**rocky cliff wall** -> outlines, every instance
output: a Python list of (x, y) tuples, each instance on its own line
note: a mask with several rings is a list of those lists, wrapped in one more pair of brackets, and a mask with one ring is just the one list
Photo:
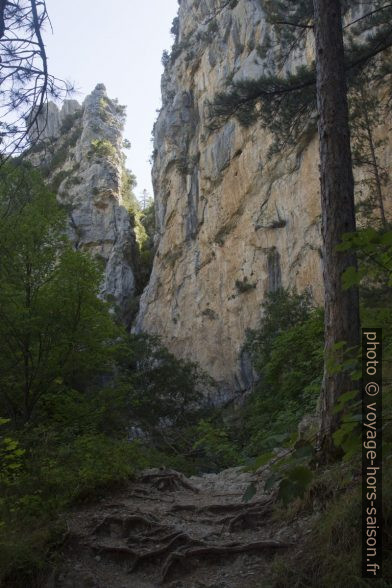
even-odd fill
[(37, 143), (28, 156), (32, 163), (41, 167), (49, 182), (56, 189), (58, 201), (67, 208), (69, 215), (69, 235), (76, 248), (90, 253), (104, 263), (104, 279), (101, 293), (112, 298), (118, 305), (126, 321), (129, 305), (135, 290), (134, 264), (135, 248), (135, 237), (129, 214), (122, 204), (124, 158), (122, 153), (124, 110), (117, 102), (109, 99), (104, 86), (100, 83), (81, 105), (76, 100), (66, 100), (60, 109), (53, 103), (48, 104), (47, 110), (38, 120), (31, 132)]
[[(142, 297), (136, 329), (160, 334), (170, 349), (178, 355), (198, 361), (221, 385), (228, 394), (248, 388), (252, 382), (252, 372), (248, 358), (241, 352), (247, 329), (257, 327), (261, 314), (261, 305), (267, 292), (283, 287), (310, 288), (317, 303), (322, 301), (322, 263), (320, 249), (320, 204), (318, 170), (318, 146), (315, 134), (291, 150), (268, 160), (267, 154), (272, 138), (259, 122), (244, 130), (233, 117), (219, 130), (211, 131), (207, 105), (218, 92), (225, 89), (229, 80), (256, 78), (267, 72), (276, 71), (273, 49), (262, 54), (260, 48), (271, 31), (266, 23), (260, 0), (239, 0), (234, 7), (219, 9), (224, 3), (213, 0), (182, 0), (180, 4), (177, 39), (170, 56), (165, 57), (166, 65), (162, 80), (162, 108), (154, 129), (154, 155), (153, 178), (157, 216), (157, 251), (150, 282)], [(301, 51), (292, 55), (284, 67), (288, 70), (313, 57), (312, 41), (307, 40)]]

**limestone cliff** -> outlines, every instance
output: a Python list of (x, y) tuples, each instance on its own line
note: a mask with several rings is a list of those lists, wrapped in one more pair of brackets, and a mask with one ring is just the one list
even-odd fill
[(112, 298), (118, 305), (125, 319), (135, 287), (133, 261), (135, 249), (135, 238), (129, 215), (122, 203), (122, 178), (124, 162), (122, 153), (124, 112), (122, 107), (107, 97), (105, 87), (100, 83), (81, 105), (75, 100), (66, 100), (60, 109), (53, 103), (48, 103), (47, 112), (38, 118), (37, 126), (30, 131), (38, 141), (28, 156), (33, 163), (41, 167), (49, 182), (57, 191), (57, 199), (69, 211), (69, 235), (76, 248), (90, 253), (104, 262), (104, 280), (101, 293)]
[[(272, 138), (259, 122), (245, 130), (234, 117), (218, 130), (211, 130), (207, 103), (232, 80), (256, 78), (275, 69), (273, 49), (263, 54), (260, 49), (267, 35), (271, 35), (259, 0), (240, 0), (221, 10), (225, 4), (216, 0), (182, 0), (180, 4), (177, 37), (170, 56), (164, 56), (166, 65), (162, 80), (163, 105), (154, 128), (154, 155), (153, 178), (157, 216), (157, 251), (150, 282), (142, 298), (136, 328), (160, 334), (173, 353), (197, 361), (229, 392), (247, 389), (252, 384), (252, 371), (247, 357), (241, 352), (247, 329), (256, 327), (261, 315), (261, 305), (266, 293), (280, 286), (311, 290), (316, 301), (322, 302), (322, 289), (320, 243), (320, 217), (317, 138), (314, 134), (294, 149), (271, 159), (266, 156)], [(301, 51), (291, 56), (285, 67), (291, 69), (312, 57), (312, 41), (308, 39)]]

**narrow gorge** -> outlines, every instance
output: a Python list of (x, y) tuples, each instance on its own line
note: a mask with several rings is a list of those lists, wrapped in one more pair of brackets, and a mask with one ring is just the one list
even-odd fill
[[(258, 120), (246, 128), (232, 115), (218, 128), (212, 128), (210, 106), (219, 92), (225, 91), (231, 81), (256, 80), (266, 74), (279, 73), (278, 58), (282, 56), (270, 40), (274, 38), (272, 27), (266, 21), (263, 3), (256, 0), (244, 0), (218, 10), (219, 3), (209, 0), (201, 2), (182, 0), (175, 29), (176, 38), (170, 55), (164, 55), (165, 70), (162, 79), (162, 107), (154, 128), (154, 153), (153, 178), (156, 212), (156, 253), (150, 282), (142, 296), (136, 329), (159, 334), (173, 353), (197, 361), (218, 383), (224, 399), (251, 388), (254, 376), (248, 355), (243, 350), (247, 330), (258, 327), (266, 294), (284, 288), (310, 291), (316, 304), (323, 303), (320, 219), (320, 192), (318, 166), (318, 144), (315, 119), (309, 121), (308, 127), (296, 145), (270, 157), (269, 150), (274, 141), (272, 135)], [(312, 61), (313, 55), (312, 39), (309, 34), (302, 45), (285, 62), (283, 73), (294, 72), (299, 65)], [(391, 160), (390, 123), (390, 119), (381, 122), (377, 130), (378, 136), (385, 140), (380, 165), (387, 170)]]
[[(279, 72), (280, 55), (270, 40), (274, 35), (272, 27), (266, 20), (263, 4), (257, 0), (241, 1), (217, 11), (215, 0), (200, 2), (182, 0), (175, 22), (175, 41), (171, 52), (163, 55), (162, 104), (153, 132), (153, 180), (156, 218), (154, 244), (155, 256), (150, 280), (141, 298), (139, 312), (133, 324), (133, 331), (159, 335), (170, 350), (178, 357), (195, 361), (217, 382), (221, 401), (235, 397), (253, 386), (255, 375), (248, 353), (244, 349), (247, 331), (258, 327), (266, 294), (285, 288), (309, 292), (317, 305), (323, 303), (318, 152), (315, 118), (311, 120), (297, 145), (271, 156), (273, 136), (259, 120), (245, 127), (233, 115), (217, 128), (211, 121), (211, 105), (219, 92), (225, 91), (231, 81), (256, 80), (264, 75)], [(69, 231), (75, 246), (102, 259), (106, 268), (102, 293), (111, 296), (118, 305), (127, 325), (134, 318), (137, 263), (135, 232), (123, 202), (124, 163), (122, 129), (124, 113), (118, 104), (107, 97), (104, 85), (99, 84), (81, 106), (74, 100), (67, 100), (60, 111), (51, 102), (47, 118), (43, 112), (34, 131), (41, 138), (30, 160), (42, 166), (57, 191), (59, 202), (69, 210)], [(308, 35), (299, 49), (285, 61), (284, 72), (292, 72), (313, 59), (312, 39)], [(390, 168), (391, 143), (388, 130), (391, 123), (389, 118), (377, 125), (376, 138), (384, 143), (379, 166), (387, 173)], [(358, 184), (365, 172), (359, 170)]]
[[(387, 588), (392, 585), (392, 429), (392, 97), (392, 5), (383, 0), (174, 0), (154, 1), (147, 8), (135, 0), (123, 0), (104, 7), (92, 1), (61, 3), (50, 0), (0, 2), (0, 314), (0, 587), (15, 588), (344, 588), (348, 586)], [(78, 102), (69, 83), (50, 72), (60, 55), (71, 60), (79, 85), (91, 92)], [(66, 36), (52, 47), (47, 38), (52, 10)], [(154, 120), (150, 145), (145, 126)]]

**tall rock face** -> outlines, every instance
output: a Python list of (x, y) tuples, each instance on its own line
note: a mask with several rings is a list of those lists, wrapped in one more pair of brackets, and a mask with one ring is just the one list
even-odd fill
[[(273, 49), (264, 54), (259, 50), (271, 31), (266, 23), (261, 0), (239, 0), (234, 7), (219, 9), (226, 4), (216, 0), (180, 0), (177, 39), (170, 56), (165, 56), (166, 65), (162, 80), (162, 107), (154, 129), (154, 155), (153, 178), (157, 219), (157, 250), (150, 282), (142, 297), (135, 329), (160, 334), (171, 351), (180, 356), (198, 361), (204, 369), (220, 383), (222, 390), (229, 394), (250, 388), (253, 376), (249, 358), (242, 351), (247, 329), (257, 327), (266, 294), (282, 286), (303, 290), (310, 289), (316, 302), (322, 302), (322, 263), (320, 249), (320, 206), (317, 138), (315, 133), (291, 150), (269, 159), (267, 154), (273, 138), (258, 122), (245, 130), (234, 117), (218, 130), (211, 130), (208, 104), (218, 92), (227, 89), (227, 81), (254, 78), (275, 70)], [(302, 50), (292, 54), (285, 67), (290, 71), (313, 56), (312, 41), (307, 40)]]
[(320, 217), (317, 151), (316, 140), (292, 153), (268, 161), (267, 154), (272, 139), (258, 123), (246, 130), (233, 117), (220, 130), (210, 131), (208, 104), (218, 92), (225, 89), (228, 80), (261, 76), (273, 64), (270, 56), (261, 58), (257, 50), (268, 32), (260, 2), (256, 0), (240, 0), (234, 9), (217, 10), (221, 2), (182, 0), (179, 10), (179, 38), (162, 78), (163, 106), (155, 126), (153, 181), (156, 202), (158, 234), (157, 251), (150, 283), (142, 298), (136, 328), (161, 334), (169, 348), (178, 355), (196, 360), (216, 379), (227, 394), (249, 388), (253, 375), (249, 360), (242, 350), (248, 328), (256, 328), (261, 316), (261, 305), (266, 293), (282, 286), (294, 286), (301, 290), (310, 287), (316, 300), (321, 300)]
[(122, 203), (122, 181), (124, 166), (122, 150), (123, 142), (122, 130), (124, 119), (124, 110), (117, 102), (109, 99), (104, 86), (100, 83), (81, 105), (75, 100), (66, 100), (60, 110), (54, 103), (49, 103), (46, 111), (38, 120), (31, 133), (38, 142), (28, 156), (32, 163), (41, 167), (49, 182), (56, 190), (59, 203), (66, 207), (69, 214), (69, 235), (76, 248), (89, 253), (104, 263), (104, 279), (101, 293), (116, 302), (125, 321), (135, 287), (134, 268), (135, 238), (129, 215)]

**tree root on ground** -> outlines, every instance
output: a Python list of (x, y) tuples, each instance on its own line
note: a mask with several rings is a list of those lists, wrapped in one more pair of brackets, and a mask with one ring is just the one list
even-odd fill
[(170, 554), (163, 565), (161, 576), (161, 582), (165, 581), (169, 573), (177, 562), (193, 557), (208, 556), (226, 556), (232, 554), (237, 554), (268, 549), (278, 549), (292, 547), (291, 543), (280, 542), (270, 540), (272, 541), (260, 541), (252, 543), (242, 544), (228, 544), (208, 545), (206, 544), (200, 547), (190, 548), (183, 551), (178, 550)]
[[(135, 546), (120, 546), (100, 544), (95, 544), (91, 545), (91, 549), (99, 554), (105, 553), (110, 555), (121, 556), (122, 559), (130, 560), (129, 573), (134, 572), (139, 565), (143, 563), (156, 563), (154, 560), (158, 559), (158, 561), (171, 550), (188, 548), (194, 546), (204, 545), (204, 542), (196, 539), (192, 539), (187, 533), (180, 531), (175, 531), (158, 542), (159, 543), (165, 543), (151, 549), (138, 550)], [(136, 542), (136, 545), (140, 545), (140, 542)]]
[(121, 533), (115, 533), (123, 538), (127, 538), (132, 530), (140, 528), (146, 528), (155, 532), (159, 530), (164, 531), (166, 527), (158, 523), (157, 519), (149, 518), (140, 514), (135, 514), (119, 517), (120, 516), (110, 515), (106, 516), (99, 524), (95, 526), (91, 533), (95, 535), (105, 533), (113, 534), (112, 531), (112, 527), (118, 527)]
[(257, 501), (250, 503), (234, 503), (208, 504), (200, 507), (193, 504), (173, 504), (170, 510), (172, 512), (187, 511), (200, 513), (223, 514), (227, 512), (240, 512), (252, 510), (252, 511), (257, 508), (272, 504), (272, 499)]
[[(136, 573), (137, 578), (148, 578), (151, 586), (170, 583), (174, 578), (215, 578), (221, 566), (233, 571), (237, 580), (241, 577), (248, 564), (242, 554), (251, 553), (263, 569), (275, 550), (290, 547), (295, 544), (272, 539), (275, 528), (265, 529), (265, 524), (269, 521), (275, 499), (275, 494), (258, 495), (248, 502), (233, 499), (241, 494), (223, 494), (227, 501), (219, 501), (218, 495), (210, 492), (210, 485), (195, 487), (181, 474), (171, 470), (155, 469), (143, 472), (136, 484), (132, 483), (126, 493), (92, 511), (88, 509), (82, 514), (75, 517), (73, 527), (68, 529), (66, 543), (70, 548), (68, 554), (74, 561), (83, 562), (83, 567), (77, 569), (99, 570), (103, 577), (117, 569), (126, 586), (130, 574)], [(72, 577), (83, 573), (72, 569), (70, 559), (66, 565)], [(60, 588), (70, 585), (59, 583)]]
[[(117, 556), (129, 563), (129, 573), (133, 573), (140, 565), (149, 563), (161, 566), (161, 582), (165, 581), (175, 565), (180, 562), (190, 558), (205, 557), (213, 556), (218, 557), (270, 549), (279, 549), (291, 547), (292, 544), (273, 540), (259, 541), (252, 543), (225, 543), (210, 544), (202, 540), (195, 539), (191, 537), (186, 533), (180, 531), (174, 532), (161, 539), (163, 544), (152, 549), (139, 550), (135, 547), (110, 545), (100, 544), (91, 545), (91, 549), (100, 555), (104, 554)], [(167, 556), (162, 565), (161, 563), (163, 556)]]
[(248, 528), (254, 528), (259, 526), (260, 520), (268, 517), (271, 513), (271, 502), (264, 503), (264, 507), (259, 507), (247, 508), (240, 512), (234, 516), (229, 516), (221, 518), (216, 522), (223, 525), (222, 532), (226, 529), (227, 531), (232, 532), (239, 528), (245, 529)]
[(199, 489), (189, 483), (186, 477), (182, 474), (173, 470), (157, 470), (155, 471), (148, 471), (143, 474), (138, 479), (141, 483), (146, 483), (161, 491), (176, 491), (186, 489), (199, 494)]

